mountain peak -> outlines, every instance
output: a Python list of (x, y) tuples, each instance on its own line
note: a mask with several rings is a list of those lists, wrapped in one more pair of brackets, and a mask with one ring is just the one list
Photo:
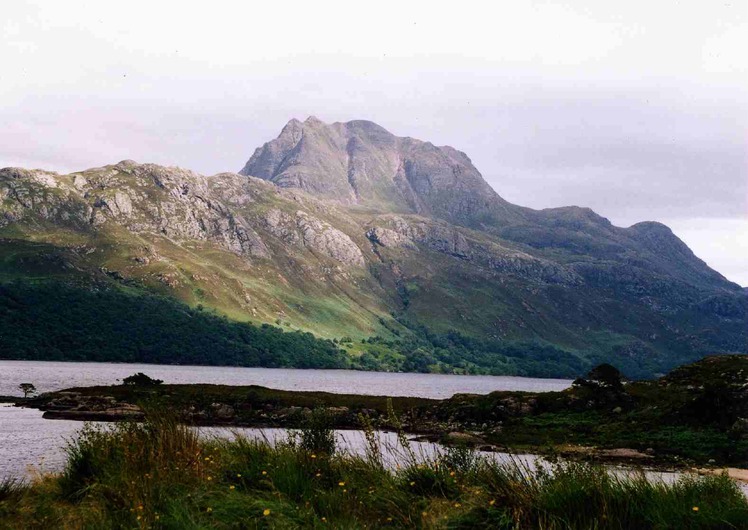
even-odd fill
[(486, 182), (465, 154), (451, 147), (437, 147), (430, 143), (410, 138), (397, 137), (376, 123), (364, 119), (328, 124), (311, 115), (302, 123), (292, 119), (277, 138), (257, 148), (240, 173), (271, 181), (280, 187), (299, 188), (318, 196), (350, 205), (373, 206), (383, 210), (432, 216), (467, 225), (492, 219), (499, 221), (518, 216), (520, 209), (505, 202)]

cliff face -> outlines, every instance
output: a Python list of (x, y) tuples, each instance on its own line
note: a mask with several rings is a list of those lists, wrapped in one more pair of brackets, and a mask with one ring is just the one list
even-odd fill
[(364, 208), (369, 211), (412, 214), (476, 230), (528, 246), (540, 253), (554, 250), (565, 255), (616, 261), (642, 266), (695, 284), (733, 290), (733, 286), (699, 259), (664, 225), (651, 222), (640, 223), (629, 228), (616, 227), (588, 208), (566, 207), (536, 211), (510, 204), (499, 196), (485, 181), (466, 154), (447, 146), (442, 147), (410, 138), (397, 137), (376, 124), (366, 121), (326, 124), (311, 116), (305, 121), (291, 120), (276, 138), (256, 150), (240, 173), (270, 181), (283, 188), (299, 189), (320, 198), (334, 201), (344, 206)]
[(207, 177), (185, 170), (127, 161), (68, 175), (14, 168), (0, 170), (0, 279), (53, 279), (73, 282), (83, 288), (102, 285), (155, 292), (216, 309), (236, 319), (275, 323), (329, 337), (408, 336), (417, 325), (437, 333), (454, 332), (503, 344), (527, 340), (555, 346), (586, 362), (617, 361), (649, 374), (712, 352), (748, 352), (748, 298), (743, 290), (706, 266), (665, 225), (643, 222), (628, 228), (617, 227), (587, 208), (568, 207), (536, 211), (509, 204), (488, 186), (467, 156), (451, 148), (395, 136), (369, 121), (328, 124), (312, 119), (288, 122), (279, 137), (256, 150), (240, 174), (225, 173)]
[(279, 137), (257, 149), (240, 173), (258, 177), (287, 188), (298, 188), (323, 198), (335, 200), (347, 205), (361, 205), (384, 211), (419, 214), (446, 220), (463, 225), (479, 225), (484, 217), (498, 222), (522, 219), (523, 209), (505, 202), (483, 179), (466, 154), (449, 147), (442, 147), (410, 138), (398, 138), (373, 122), (355, 121), (328, 125), (311, 116), (305, 121), (291, 120), (283, 129)]

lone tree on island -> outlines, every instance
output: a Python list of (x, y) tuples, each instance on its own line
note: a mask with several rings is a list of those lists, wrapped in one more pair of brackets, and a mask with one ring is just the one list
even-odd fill
[(24, 393), (24, 398), (26, 398), (30, 395), (32, 395), (36, 393), (36, 389), (34, 385), (31, 383), (21, 383), (18, 388)]

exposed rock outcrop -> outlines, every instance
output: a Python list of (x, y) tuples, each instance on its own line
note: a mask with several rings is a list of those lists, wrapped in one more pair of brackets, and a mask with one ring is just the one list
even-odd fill
[(556, 345), (563, 362), (540, 353), (514, 352), (520, 360), (551, 371), (597, 359), (615, 361), (631, 375), (646, 376), (707, 353), (748, 352), (748, 298), (743, 290), (711, 269), (664, 225), (648, 222), (622, 229), (589, 209), (573, 206), (536, 211), (506, 203), (485, 181), (464, 152), (409, 138), (398, 137), (369, 121), (326, 124), (315, 118), (289, 121), (277, 138), (256, 150), (240, 174), (222, 173), (208, 177), (183, 169), (128, 161), (67, 175), (15, 168), (0, 169), (0, 263), (11, 275), (72, 279), (77, 285), (113, 283), (175, 296), (192, 304), (259, 321), (308, 330), (333, 338), (345, 334), (358, 338), (395, 335), (425, 326), (439, 335), (456, 331), (479, 340), (499, 341), (491, 370), (504, 365), (500, 358), (509, 341)]
[(294, 119), (287, 124), (276, 139), (257, 149), (239, 173), (272, 181), (280, 187), (298, 188), (313, 194), (347, 204), (359, 204), (433, 216), (460, 224), (474, 225), (482, 223), (481, 218), (486, 216), (501, 222), (524, 218), (523, 209), (507, 203), (486, 183), (465, 154), (448, 146), (442, 147), (410, 138), (396, 137), (375, 123), (359, 120), (343, 123), (326, 124), (311, 116), (303, 123)]

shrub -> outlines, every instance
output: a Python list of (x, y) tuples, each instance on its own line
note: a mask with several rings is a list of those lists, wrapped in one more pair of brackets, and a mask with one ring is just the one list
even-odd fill
[(310, 413), (299, 433), (299, 439), (300, 447), (305, 450), (314, 453), (318, 453), (326, 455), (332, 455), (336, 448), (335, 433), (332, 427), (333, 421), (328, 411), (323, 408), (317, 408)]
[(162, 384), (163, 380), (158, 379), (154, 379), (141, 372), (140, 372), (130, 376), (126, 377), (122, 380), (124, 385), (142, 386), (150, 386)]

